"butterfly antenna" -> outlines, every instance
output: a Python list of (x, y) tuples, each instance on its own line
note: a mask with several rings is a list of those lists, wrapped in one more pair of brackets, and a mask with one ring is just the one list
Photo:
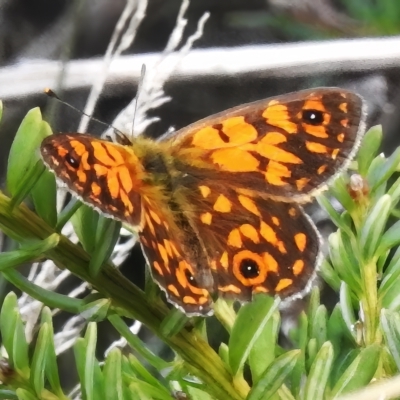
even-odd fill
[(104, 122), (94, 117), (89, 115), (83, 111), (64, 101), (58, 97), (56, 93), (52, 90), (48, 88), (47, 87), (44, 91), (45, 94), (50, 97), (55, 99), (61, 103), (67, 106), (77, 112), (88, 117), (92, 120), (97, 122), (113, 130), (119, 135), (123, 135), (123, 133), (121, 132), (116, 128), (111, 125)]
[(136, 98), (135, 108), (134, 111), (132, 123), (132, 138), (135, 130), (134, 129), (135, 121), (137, 113), (138, 105), (139, 101), (139, 97), (142, 92), (142, 89), (146, 71), (146, 65), (142, 63), (140, 79), (139, 80)]

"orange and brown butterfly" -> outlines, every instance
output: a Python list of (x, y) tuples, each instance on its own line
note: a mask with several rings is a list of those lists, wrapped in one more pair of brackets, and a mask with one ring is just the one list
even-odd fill
[(245, 104), (206, 118), (157, 141), (141, 136), (124, 145), (77, 133), (53, 135), (42, 141), (41, 152), (44, 162), (69, 189), (83, 201), (106, 215), (129, 224), (138, 231), (141, 245), (154, 279), (166, 293), (169, 301), (189, 315), (208, 315), (212, 313), (212, 298), (214, 294), (249, 302), (255, 293), (266, 293), (286, 298), (304, 293), (314, 275), (321, 256), (320, 237), (314, 225), (301, 206), (323, 189), (346, 167), (354, 156), (364, 131), (365, 110), (362, 99), (354, 93), (339, 88), (317, 88)]

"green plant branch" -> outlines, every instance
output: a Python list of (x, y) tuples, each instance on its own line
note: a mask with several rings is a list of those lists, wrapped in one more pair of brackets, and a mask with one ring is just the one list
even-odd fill
[[(97, 276), (93, 278), (89, 272), (90, 257), (81, 247), (72, 243), (62, 235), (58, 246), (48, 251), (45, 255), (53, 260), (61, 268), (66, 268), (74, 274), (94, 287), (104, 296), (110, 299), (114, 307), (123, 311), (125, 316), (141, 321), (174, 350), (186, 361), (185, 367), (188, 371), (201, 379), (205, 385), (205, 390), (217, 398), (226, 398), (239, 400), (243, 398), (235, 389), (232, 383), (232, 377), (219, 357), (211, 348), (203, 338), (194, 331), (190, 332), (184, 329), (171, 338), (163, 336), (160, 329), (161, 323), (169, 311), (165, 305), (148, 303), (144, 292), (131, 283), (114, 267), (110, 264), (105, 264)], [(7, 236), (21, 243), (31, 240), (43, 240), (55, 232), (40, 218), (23, 204), (12, 209), (10, 199), (0, 192), (0, 227)]]

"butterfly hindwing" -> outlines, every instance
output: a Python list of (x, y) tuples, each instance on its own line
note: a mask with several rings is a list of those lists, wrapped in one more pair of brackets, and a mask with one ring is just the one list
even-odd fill
[(219, 294), (244, 301), (250, 301), (253, 294), (262, 292), (272, 295), (278, 294), (283, 298), (302, 292), (314, 275), (321, 257), (320, 246), (320, 238), (315, 226), (299, 205), (259, 198), (252, 198), (226, 187), (222, 188), (209, 182), (204, 182), (192, 199), (198, 206), (199, 212), (193, 220), (209, 259), (210, 266), (213, 272)]
[(213, 289), (213, 281), (203, 249), (199, 245), (198, 240), (190, 226), (185, 221), (185, 216), (171, 218), (170, 210), (153, 209), (150, 201), (145, 198), (143, 213), (143, 227), (139, 234), (140, 242), (146, 259), (151, 271), (153, 278), (166, 294), (169, 301), (190, 315), (206, 315), (210, 313), (212, 300), (209, 291)]

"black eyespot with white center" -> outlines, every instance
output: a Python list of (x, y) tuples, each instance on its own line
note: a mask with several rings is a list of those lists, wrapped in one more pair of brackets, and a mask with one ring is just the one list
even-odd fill
[(189, 284), (195, 287), (199, 287), (199, 286), (196, 281), (196, 280), (192, 274), (187, 270), (185, 272), (186, 279), (188, 280)]
[(257, 278), (260, 272), (260, 271), (259, 267), (255, 261), (251, 259), (243, 259), (240, 264), (240, 271), (243, 277), (247, 279)]
[(65, 155), (65, 160), (69, 165), (75, 169), (78, 169), (80, 162), (77, 158), (75, 158), (69, 153)]
[(303, 110), (302, 113), (302, 118), (303, 122), (304, 122), (311, 125), (320, 125), (323, 123), (324, 119), (324, 114), (322, 111), (318, 110), (308, 109), (310, 110)]

